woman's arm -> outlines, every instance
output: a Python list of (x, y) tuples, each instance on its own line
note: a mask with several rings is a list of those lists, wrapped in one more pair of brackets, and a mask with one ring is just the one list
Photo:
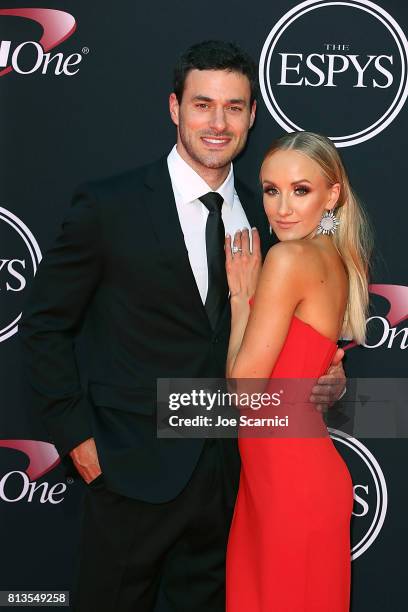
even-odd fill
[(265, 379), (269, 377), (285, 341), (292, 317), (298, 304), (304, 299), (305, 290), (304, 283), (304, 246), (291, 241), (278, 243), (270, 249), (265, 260), (257, 287), (255, 300), (251, 312), (248, 302), (248, 292), (242, 279), (242, 264), (237, 256), (235, 270), (227, 269), (228, 279), (231, 287), (239, 274), (241, 274), (240, 289), (234, 293), (231, 289), (231, 332), (227, 359), (226, 378), (254, 378)]

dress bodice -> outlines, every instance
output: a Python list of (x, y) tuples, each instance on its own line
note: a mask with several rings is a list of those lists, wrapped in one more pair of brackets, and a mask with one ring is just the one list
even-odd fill
[(276, 362), (270, 377), (276, 378), (283, 377), (311, 378), (320, 376), (327, 370), (337, 349), (336, 343), (316, 330), (315, 328), (293, 315), (285, 342)]

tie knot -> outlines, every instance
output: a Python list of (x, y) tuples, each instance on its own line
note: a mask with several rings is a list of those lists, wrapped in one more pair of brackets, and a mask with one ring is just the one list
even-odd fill
[(199, 199), (206, 207), (210, 213), (221, 212), (221, 208), (224, 201), (223, 197), (217, 192), (212, 191), (200, 197)]

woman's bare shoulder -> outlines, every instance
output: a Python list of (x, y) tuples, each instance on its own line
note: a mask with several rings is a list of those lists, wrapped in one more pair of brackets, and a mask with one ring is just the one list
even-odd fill
[(286, 241), (281, 241), (270, 248), (266, 256), (264, 265), (271, 267), (291, 267), (298, 268), (304, 266), (305, 257), (309, 260), (317, 257), (316, 249), (304, 240), (290, 240)]
[(272, 283), (276, 286), (277, 283), (288, 288), (292, 287), (297, 291), (303, 291), (302, 287), (304, 275), (302, 271), (304, 271), (304, 266), (305, 254), (309, 249), (299, 240), (292, 240), (278, 243), (270, 248), (265, 259), (262, 270), (262, 277), (264, 281)]
[(328, 256), (317, 244), (310, 240), (289, 240), (280, 242), (270, 248), (265, 259), (264, 266), (265, 273), (275, 275), (280, 272), (284, 275), (297, 279), (298, 282), (303, 281), (308, 281), (313, 283), (317, 278), (320, 282), (321, 277), (327, 275)]

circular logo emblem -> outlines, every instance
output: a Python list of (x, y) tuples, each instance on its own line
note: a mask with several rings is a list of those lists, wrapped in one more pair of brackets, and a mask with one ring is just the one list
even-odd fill
[(266, 106), (279, 125), (287, 132), (306, 130), (317, 131), (328, 135), (338, 148), (355, 145), (373, 137), (386, 128), (395, 118), (403, 106), (408, 94), (407, 66), (408, 62), (408, 42), (399, 25), (383, 8), (367, 0), (307, 0), (288, 11), (276, 24), (270, 32), (262, 49), (259, 66), (260, 87)]
[(18, 322), (22, 316), (21, 309), (28, 278), (33, 277), (41, 260), (41, 251), (31, 231), (16, 215), (0, 206), (1, 237), (0, 268), (0, 296), (2, 304), (0, 319), (0, 342), (5, 341), (18, 331)]
[(378, 462), (370, 451), (360, 441), (337, 429), (329, 428), (331, 437), (347, 465), (353, 481), (354, 499), (353, 517), (351, 525), (351, 536), (352, 546), (351, 550), (352, 560), (358, 559), (372, 544), (381, 530), (386, 516), (388, 500), (387, 488), (384, 475)]

